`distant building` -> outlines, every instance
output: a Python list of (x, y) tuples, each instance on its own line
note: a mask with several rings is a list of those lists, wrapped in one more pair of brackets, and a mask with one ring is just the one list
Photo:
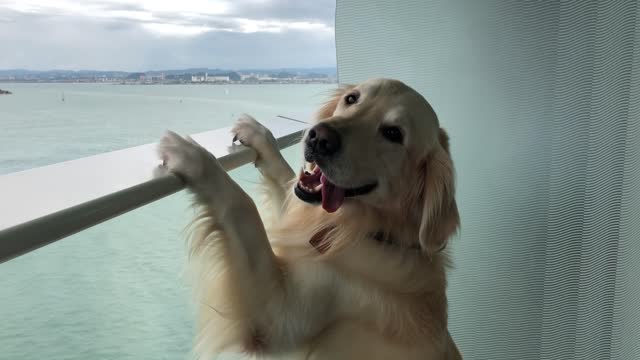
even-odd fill
[(230, 81), (230, 77), (227, 75), (214, 75), (210, 76), (207, 74), (205, 74), (205, 81), (208, 82), (228, 82)]
[(127, 76), (126, 79), (131, 80), (144, 80), (146, 74), (137, 72), (138, 73), (132, 73)]
[(259, 81), (258, 77), (254, 76), (256, 75), (252, 75), (250, 76), (244, 77), (241, 81), (244, 83), (258, 83)]
[(201, 82), (205, 82), (207, 77), (207, 76), (206, 72), (205, 74), (196, 74), (191, 76), (191, 82), (197, 83)]

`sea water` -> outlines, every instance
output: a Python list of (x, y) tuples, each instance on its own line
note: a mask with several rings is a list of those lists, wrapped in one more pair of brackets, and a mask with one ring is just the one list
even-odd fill
[[(96, 359), (185, 359), (189, 357), (194, 330), (193, 307), (183, 274), (185, 251), (182, 231), (193, 213), (187, 193), (181, 192), (0, 265), (0, 359), (50, 360), (55, 359), (83, 360)], [(185, 135), (227, 126), (241, 113), (246, 112), (259, 119), (279, 114), (296, 116), (319, 106), (333, 85), (164, 85), (58, 84), (4, 84), (0, 87), (14, 94), (0, 96), (0, 175), (72, 159), (157, 141), (167, 128)], [(233, 177), (253, 196), (258, 172), (251, 166), (246, 166), (232, 172)], [(298, 149), (285, 150), (286, 157), (293, 162), (298, 160)]]

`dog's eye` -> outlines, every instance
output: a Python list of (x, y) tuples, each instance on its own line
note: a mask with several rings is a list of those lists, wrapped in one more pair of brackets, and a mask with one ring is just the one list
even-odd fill
[(393, 126), (390, 126), (386, 127), (382, 127), (380, 130), (384, 138), (391, 142), (398, 143), (402, 143), (403, 141), (403, 135), (400, 129), (400, 128)]
[(356, 92), (350, 94), (345, 97), (345, 102), (347, 105), (351, 105), (357, 103), (359, 96), (360, 95)]

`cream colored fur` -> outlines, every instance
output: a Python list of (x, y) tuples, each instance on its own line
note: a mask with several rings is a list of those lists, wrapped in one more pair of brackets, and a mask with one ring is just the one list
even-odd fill
[[(159, 153), (167, 168), (185, 179), (201, 212), (191, 225), (188, 243), (190, 267), (198, 310), (198, 332), (194, 352), (199, 359), (212, 359), (221, 352), (234, 352), (261, 359), (462, 359), (447, 329), (446, 270), (450, 262), (444, 246), (458, 226), (459, 220), (454, 195), (453, 168), (449, 154), (448, 139), (429, 104), (416, 92), (399, 81), (377, 78), (358, 85), (340, 88), (319, 113), (317, 121), (326, 121), (336, 128), (346, 146), (328, 171), (340, 184), (356, 186), (375, 178), (379, 185), (371, 194), (347, 199), (337, 212), (329, 214), (320, 207), (301, 202), (291, 191), (298, 179), (277, 150), (272, 134), (250, 116), (242, 116), (233, 130), (240, 142), (258, 151), (256, 165), (263, 176), (272, 217), (264, 224), (251, 198), (234, 182), (210, 153), (190, 139), (169, 132), (160, 142)], [(379, 136), (380, 125), (401, 126), (405, 135), (405, 144), (391, 144)], [(328, 250), (322, 253), (308, 242), (322, 231)], [(344, 95), (358, 91), (359, 104), (348, 106), (343, 102)], [(394, 244), (373, 240), (372, 233), (391, 234)]]

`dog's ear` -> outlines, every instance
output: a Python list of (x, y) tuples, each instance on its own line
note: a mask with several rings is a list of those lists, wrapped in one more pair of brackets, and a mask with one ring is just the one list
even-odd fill
[(352, 85), (343, 85), (336, 89), (335, 89), (331, 95), (329, 100), (323, 104), (323, 105), (318, 111), (316, 116), (318, 120), (325, 119), (331, 117), (335, 111), (339, 103), (342, 99), (346, 92), (351, 90), (356, 86)]
[(455, 196), (454, 170), (449, 151), (449, 138), (444, 129), (439, 129), (438, 143), (427, 157), (423, 163), (424, 179), (421, 199), (423, 203), (423, 209), (419, 234), (419, 242), (424, 252), (430, 256), (445, 248), (448, 240), (458, 229), (460, 221)]

